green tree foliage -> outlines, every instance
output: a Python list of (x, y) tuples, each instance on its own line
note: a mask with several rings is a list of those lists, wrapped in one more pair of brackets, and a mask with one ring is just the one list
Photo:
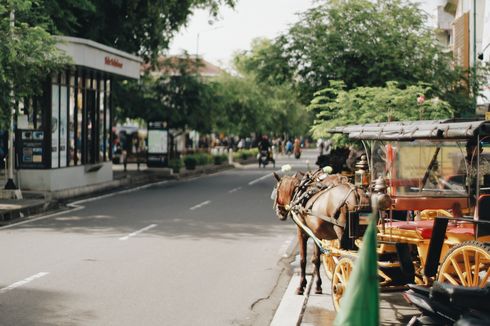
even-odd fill
[(217, 16), (221, 5), (234, 6), (236, 0), (154, 0), (150, 1), (130, 0), (39, 0), (36, 9), (50, 16), (52, 20), (51, 32), (90, 39), (115, 48), (142, 56), (148, 61), (156, 59), (160, 52), (168, 48), (169, 42), (176, 31), (186, 23), (193, 10), (197, 8), (208, 8), (212, 16)]
[[(13, 101), (17, 102), (23, 98), (40, 94), (42, 87), (42, 83), (50, 73), (61, 68), (69, 60), (56, 49), (56, 42), (50, 34), (46, 32), (43, 25), (31, 25), (31, 21), (48, 21), (49, 19), (31, 10), (33, 1), (27, 0), (10, 0), (0, 3), (0, 112), (0, 127), (5, 128), (8, 122), (9, 112)], [(10, 23), (10, 14), (13, 9), (15, 13), (15, 27), (11, 30)], [(15, 98), (11, 98), (10, 93), (13, 89)]]
[(295, 135), (304, 134), (308, 128), (308, 115), (303, 105), (297, 101), (293, 91), (286, 85), (277, 85), (273, 86), (260, 84), (250, 75), (236, 76), (228, 74), (224, 74), (213, 82), (215, 110), (215, 130), (231, 134), (246, 136), (253, 132), (258, 134), (273, 133), (277, 135), (287, 133)]
[(308, 114), (305, 108), (297, 99), (290, 87), (286, 85), (259, 85), (252, 75), (232, 75), (224, 72), (220, 76), (209, 79), (201, 77), (196, 74), (196, 68), (200, 63), (188, 57), (184, 57), (177, 60), (173, 59), (165, 61), (161, 67), (164, 72), (160, 77), (156, 78), (150, 74), (145, 75), (140, 82), (126, 82), (120, 86), (115, 85), (116, 111), (117, 117), (122, 121), (127, 117), (148, 120), (166, 120), (171, 128), (179, 129), (190, 128), (204, 133), (215, 132), (244, 136), (248, 136), (252, 133), (297, 134), (302, 134), (308, 130)]
[[(328, 135), (328, 130), (336, 126), (391, 121), (437, 119), (453, 118), (454, 111), (448, 103), (438, 98), (427, 99), (423, 104), (417, 104), (417, 99), (420, 95), (430, 93), (432, 89), (427, 85), (421, 84), (400, 88), (397, 82), (390, 82), (384, 87), (359, 87), (347, 90), (344, 81), (330, 81), (330, 86), (317, 92), (308, 109), (316, 113), (317, 119), (312, 129), (314, 136), (321, 137)], [(343, 144), (342, 140), (336, 135), (338, 144)]]
[(298, 22), (291, 26), (289, 30), (271, 43), (262, 43), (259, 51), (251, 52), (245, 59), (243, 65), (249, 69), (256, 70), (258, 79), (265, 82), (281, 83), (290, 82), (294, 84), (300, 95), (303, 103), (309, 103), (314, 92), (328, 85), (328, 80), (342, 80), (348, 89), (364, 86), (369, 87), (382, 87), (389, 81), (396, 81), (401, 88), (423, 82), (430, 85), (432, 93), (450, 102), (456, 109), (456, 114), (461, 114), (470, 107), (466, 85), (460, 82), (465, 76), (461, 70), (453, 67), (451, 63), (451, 55), (439, 46), (432, 32), (427, 26), (425, 13), (413, 1), (401, 0), (322, 0), (319, 5), (301, 14)]
[(212, 124), (212, 87), (195, 73), (196, 65), (202, 64), (187, 57), (183, 57), (176, 60), (167, 60), (161, 64), (163, 73), (156, 77), (148, 73), (138, 82), (133, 81), (115, 85), (116, 113), (119, 120), (123, 121), (126, 117), (133, 118), (141, 118), (147, 121), (167, 121), (170, 128), (177, 129), (189, 128), (202, 132), (210, 132)]

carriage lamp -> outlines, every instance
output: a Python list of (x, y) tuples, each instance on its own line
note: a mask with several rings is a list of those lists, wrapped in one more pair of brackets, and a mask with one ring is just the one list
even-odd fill
[(362, 154), (364, 155), (361, 155), (360, 161), (355, 165), (356, 169), (354, 177), (354, 182), (356, 186), (366, 187), (369, 186), (369, 169), (366, 155)]
[(381, 175), (375, 182), (373, 190), (373, 198), (377, 203), (376, 207), (380, 210), (386, 210), (390, 208), (392, 203), (391, 198), (386, 192), (387, 188), (386, 181)]

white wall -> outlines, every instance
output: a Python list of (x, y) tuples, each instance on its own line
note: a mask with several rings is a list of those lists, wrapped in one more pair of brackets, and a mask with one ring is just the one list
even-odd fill
[(100, 163), (102, 167), (98, 170), (93, 172), (84, 172), (91, 165), (86, 165), (54, 169), (41, 170), (29, 169), (24, 169), (18, 170), (19, 178), (19, 187), (24, 190), (53, 191), (72, 188), (80, 187), (110, 181), (113, 179), (112, 162)]

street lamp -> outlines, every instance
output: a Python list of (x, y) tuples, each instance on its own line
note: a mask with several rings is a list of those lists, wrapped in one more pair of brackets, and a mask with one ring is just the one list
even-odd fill
[(484, 53), (486, 49), (490, 46), (490, 43), (486, 45), (481, 51), (478, 55), (478, 59), (481, 60), (485, 59), (484, 58)]
[(197, 33), (196, 40), (196, 58), (200, 57), (199, 56), (199, 48), (200, 34), (205, 33), (219, 29), (223, 28), (225, 26), (220, 25), (213, 28), (199, 32)]

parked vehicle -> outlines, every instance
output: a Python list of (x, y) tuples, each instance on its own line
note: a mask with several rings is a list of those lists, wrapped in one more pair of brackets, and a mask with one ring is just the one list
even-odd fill
[(406, 300), (416, 307), (421, 313), (419, 316), (414, 316), (411, 320), (408, 325), (452, 325), (457, 323), (459, 325), (488, 325), (490, 320), (490, 287), (479, 288), (460, 286), (456, 286), (451, 284), (435, 282), (431, 288), (414, 285), (409, 285), (410, 289), (403, 294)]

